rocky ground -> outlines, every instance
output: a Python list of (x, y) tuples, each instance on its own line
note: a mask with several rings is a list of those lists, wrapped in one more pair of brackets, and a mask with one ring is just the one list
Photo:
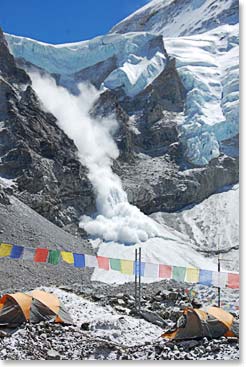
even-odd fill
[[(130, 283), (119, 286), (108, 286), (101, 283), (83, 284), (75, 284), (70, 286), (50, 287), (42, 287), (42, 289), (55, 293), (62, 301), (74, 320), (74, 325), (66, 326), (44, 322), (35, 325), (31, 324), (23, 325), (13, 336), (0, 338), (0, 359), (5, 360), (85, 360), (162, 360), (207, 360), (211, 359), (224, 360), (239, 359), (239, 340), (222, 337), (215, 340), (202, 339), (176, 342), (167, 340), (160, 337), (164, 330), (174, 326), (182, 311), (187, 306), (198, 307), (202, 305), (216, 303), (216, 290), (205, 287), (196, 288), (196, 296), (202, 296), (202, 301), (190, 296), (187, 291), (193, 289), (189, 285), (185, 292), (184, 284), (178, 284), (172, 281), (167, 282), (163, 281), (143, 286), (142, 291), (141, 314), (135, 312), (134, 284)], [(232, 302), (236, 302), (239, 292), (226, 290), (224, 297)], [(233, 314), (239, 322), (239, 312), (235, 310)]]

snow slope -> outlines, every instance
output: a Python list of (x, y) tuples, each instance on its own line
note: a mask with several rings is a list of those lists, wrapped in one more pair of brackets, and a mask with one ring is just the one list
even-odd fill
[[(239, 185), (236, 185), (229, 189), (229, 190), (212, 195), (201, 203), (195, 206), (176, 213), (155, 213), (150, 216), (161, 224), (172, 228), (181, 233), (188, 236), (191, 242), (201, 251), (211, 252), (220, 249), (222, 253), (222, 258), (231, 261), (222, 264), (228, 269), (239, 271), (239, 253), (237, 249), (239, 245)], [(234, 247), (235, 251), (228, 251)]]
[(165, 37), (175, 37), (192, 35), (202, 33), (223, 24), (234, 24), (238, 23), (238, 0), (157, 0), (153, 0), (123, 20), (112, 28), (111, 32), (123, 33), (145, 31), (161, 34)]

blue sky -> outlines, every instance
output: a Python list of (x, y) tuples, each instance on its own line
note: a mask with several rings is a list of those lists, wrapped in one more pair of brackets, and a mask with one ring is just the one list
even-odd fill
[(0, 0), (0, 25), (4, 32), (28, 37), (50, 43), (61, 43), (77, 41), (93, 38), (95, 36), (107, 33), (115, 24), (148, 2), (148, 0)]

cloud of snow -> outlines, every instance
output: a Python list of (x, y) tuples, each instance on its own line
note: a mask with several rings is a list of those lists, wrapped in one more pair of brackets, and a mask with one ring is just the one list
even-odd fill
[(92, 118), (89, 113), (94, 103), (99, 96), (99, 93), (93, 86), (84, 84), (79, 85), (80, 94), (77, 96), (72, 95), (64, 88), (56, 85), (55, 80), (50, 77), (42, 76), (37, 73), (30, 73), (34, 89), (37, 93), (45, 108), (56, 116), (58, 124), (63, 130), (74, 142), (77, 147), (80, 161), (89, 169), (89, 178), (94, 188), (96, 196), (97, 214), (94, 218), (87, 216), (81, 217), (80, 227), (84, 228), (88, 234), (95, 238), (100, 238), (106, 241), (111, 241), (120, 242), (126, 244), (134, 244), (139, 242), (143, 242), (153, 237), (160, 236), (159, 231), (159, 225), (153, 220), (146, 216), (136, 207), (128, 203), (127, 196), (122, 187), (120, 179), (116, 174), (114, 174), (111, 167), (114, 159), (118, 157), (119, 152), (112, 136), (117, 128), (117, 123), (113, 118), (99, 119)]

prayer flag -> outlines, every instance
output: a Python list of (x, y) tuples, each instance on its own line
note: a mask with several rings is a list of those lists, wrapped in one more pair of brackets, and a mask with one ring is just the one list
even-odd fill
[(227, 281), (227, 273), (221, 272), (212, 272), (212, 284), (213, 286), (222, 288), (226, 287)]
[(84, 268), (85, 266), (85, 259), (84, 254), (79, 254), (75, 253), (73, 254), (74, 258), (74, 265), (75, 267)]
[(60, 255), (60, 251), (58, 250), (49, 250), (48, 263), (55, 265), (57, 265), (59, 263)]
[(120, 271), (121, 269), (120, 259), (109, 258), (111, 259), (109, 259), (110, 261), (110, 266), (111, 270)]
[(158, 278), (159, 272), (159, 265), (157, 264), (148, 263), (146, 262), (144, 266), (144, 277), (154, 278)]
[(134, 262), (130, 260), (121, 260), (121, 273), (123, 274), (132, 275), (133, 273), (133, 266)]
[(201, 269), (199, 275), (199, 283), (204, 285), (211, 286), (212, 284), (212, 271), (206, 270)]
[(35, 252), (34, 261), (35, 262), (46, 262), (48, 255), (48, 249), (44, 248), (37, 248)]
[(22, 256), (24, 248), (21, 246), (14, 245), (12, 248), (11, 252), (10, 257), (14, 259), (18, 259)]
[(229, 288), (239, 289), (239, 274), (235, 273), (228, 273), (228, 277), (227, 286)]
[(198, 283), (199, 279), (199, 269), (195, 268), (186, 268), (186, 270), (185, 281), (191, 283)]
[(23, 253), (22, 259), (28, 261), (33, 261), (35, 252), (35, 248), (31, 248), (25, 247)]
[(10, 255), (12, 249), (12, 245), (11, 244), (7, 244), (3, 243), (0, 246), (0, 257), (6, 257)]
[(172, 280), (173, 279), (177, 281), (184, 281), (185, 278), (186, 268), (183, 267), (173, 266)]
[(109, 270), (109, 258), (101, 256), (97, 256), (98, 267), (101, 269), (108, 270)]
[(98, 265), (97, 261), (96, 256), (90, 255), (85, 255), (85, 266), (94, 268), (98, 266)]
[(143, 262), (140, 263), (139, 261), (134, 261), (134, 273), (135, 275), (139, 275), (140, 274), (142, 276), (144, 276), (145, 263)]
[(159, 278), (170, 279), (172, 274), (172, 267), (168, 265), (166, 265), (160, 264), (159, 267)]
[(61, 250), (61, 255), (64, 262), (71, 264), (75, 263), (74, 262), (73, 252), (72, 254), (72, 252), (62, 251)]

